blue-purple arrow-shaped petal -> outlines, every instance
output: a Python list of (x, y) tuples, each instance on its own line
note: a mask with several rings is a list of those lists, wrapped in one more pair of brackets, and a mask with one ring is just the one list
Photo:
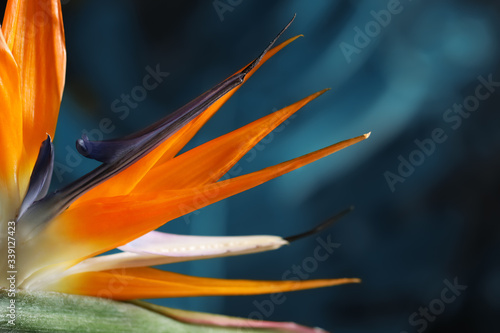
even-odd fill
[(48, 136), (47, 139), (42, 142), (37, 159), (34, 166), (30, 180), (28, 189), (18, 213), (18, 217), (22, 216), (26, 211), (34, 202), (44, 198), (48, 191), (52, 177), (54, 162), (54, 151), (50, 136)]

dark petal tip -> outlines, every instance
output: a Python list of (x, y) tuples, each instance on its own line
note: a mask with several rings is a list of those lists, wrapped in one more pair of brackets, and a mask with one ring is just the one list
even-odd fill
[(283, 238), (287, 241), (291, 242), (310, 236), (318, 233), (328, 228), (343, 217), (344, 216), (354, 210), (354, 206), (351, 206), (346, 209), (326, 220), (321, 223), (313, 228), (303, 233)]
[(77, 140), (76, 143), (76, 148), (79, 153), (85, 157), (88, 157), (89, 153), (87, 146), (88, 139), (87, 141), (86, 138), (82, 137), (82, 138)]

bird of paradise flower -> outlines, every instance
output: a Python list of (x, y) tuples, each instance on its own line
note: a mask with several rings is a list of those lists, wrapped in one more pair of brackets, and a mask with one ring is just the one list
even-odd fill
[[(313, 94), (289, 106), (179, 155), (179, 151), (259, 67), (298, 36), (274, 46), (279, 34), (258, 58), (225, 80), (168, 116), (145, 129), (121, 139), (95, 142), (83, 137), (77, 141), (77, 148), (82, 155), (103, 162), (100, 166), (62, 189), (48, 193), (54, 162), (53, 138), (65, 80), (66, 54), (61, 6), (58, 0), (8, 0), (0, 37), (0, 104), (2, 149), (0, 153), (0, 244), (3, 254), (7, 252), (8, 230), (15, 230), (16, 250), (16, 286), (26, 290), (41, 290), (125, 300), (148, 298), (223, 295), (245, 295), (291, 291), (357, 282), (354, 278), (328, 279), (300, 281), (263, 281), (229, 280), (188, 276), (151, 268), (156, 265), (253, 253), (277, 249), (291, 240), (276, 236), (208, 237), (200, 236), (183, 236), (153, 231), (168, 221), (261, 184), (367, 138), (368, 133), (259, 171), (229, 179), (220, 180), (228, 170), (258, 142), (308, 102), (323, 94), (325, 90)], [(257, 326), (249, 321), (202, 315), (192, 319), (177, 313), (177, 317), (187, 321), (225, 326)], [(277, 328), (306, 332), (306, 327), (264, 322), (260, 327)], [(109, 283), (117, 277), (127, 280), (126, 288), (110, 290)], [(2, 257), (0, 274), (5, 275), (10, 263)], [(95, 257), (116, 248), (123, 252)], [(193, 201), (194, 197), (204, 195), (206, 200)], [(6, 278), (1, 278), (0, 286), (7, 287)]]

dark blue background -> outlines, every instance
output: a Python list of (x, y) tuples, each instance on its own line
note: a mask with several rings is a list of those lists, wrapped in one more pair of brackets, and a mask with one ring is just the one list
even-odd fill
[[(332, 88), (265, 141), (254, 154), (243, 158), (238, 172), (246, 173), (313, 151), (332, 143), (370, 131), (371, 139), (273, 181), (168, 224), (162, 231), (207, 235), (279, 234), (285, 236), (300, 232), (352, 204), (357, 209), (319, 237), (341, 244), (332, 255), (309, 274), (309, 278), (361, 277), (364, 283), (286, 294), (286, 300), (269, 311), (258, 308), (269, 305), (270, 296), (218, 297), (158, 301), (165, 305), (245, 317), (260, 312), (267, 320), (291, 321), (341, 332), (435, 332), (490, 332), (497, 326), (494, 315), (500, 310), (499, 223), (500, 145), (499, 88), (454, 129), (443, 117), (448, 109), (474, 95), (479, 75), (499, 82), (499, 6), (497, 1), (401, 1), (401, 11), (349, 59), (343, 53), (340, 45), (355, 44), (355, 28), (365, 29), (374, 19), (370, 12), (385, 9), (391, 1), (276, 1), (220, 0), (231, 9), (219, 14), (211, 1), (122, 1), (72, 0), (63, 5), (68, 53), (67, 83), (56, 136), (56, 161), (68, 167), (69, 152), (82, 131), (96, 129), (102, 118), (110, 118), (117, 129), (105, 137), (109, 138), (127, 134), (144, 127), (180, 106), (228, 76), (255, 57), (296, 12), (298, 17), (284, 37), (305, 35), (274, 57), (228, 102), (191, 143), (191, 147), (232, 130), (323, 88)], [(315, 236), (270, 253), (173, 265), (167, 268), (198, 276), (263, 279), (281, 279), (282, 274), (312, 255), (318, 244)], [(146, 66), (157, 66), (171, 74), (122, 120), (111, 109), (112, 102), (142, 83)], [(407, 160), (418, 148), (414, 141), (429, 139), (434, 128), (442, 128), (447, 138), (404, 180), (391, 189), (384, 176), (385, 172), (398, 173), (399, 156)], [(456, 280), (467, 288), (434, 319), (413, 327), (408, 318), (421, 307), (439, 303), (445, 280)], [(54, 186), (62, 186), (96, 165), (90, 161), (75, 162), (75, 166), (54, 177)]]

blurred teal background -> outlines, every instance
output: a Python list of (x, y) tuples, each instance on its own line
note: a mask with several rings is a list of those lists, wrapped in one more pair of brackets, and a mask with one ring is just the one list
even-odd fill
[[(203, 1), (146, 1), (72, 0), (63, 2), (68, 52), (67, 83), (55, 140), (57, 168), (53, 187), (63, 186), (97, 165), (93, 162), (75, 157), (74, 143), (84, 130), (94, 134), (102, 118), (109, 118), (117, 128), (104, 136), (111, 139), (138, 130), (178, 108), (254, 59), (296, 12), (297, 18), (282, 40), (301, 33), (305, 35), (265, 64), (204, 128), (188, 147), (192, 147), (242, 126), (323, 88), (333, 89), (310, 104), (244, 158), (229, 175), (234, 176), (264, 168), (371, 130), (371, 139), (249, 191), (167, 224), (161, 230), (186, 234), (217, 235), (275, 234), (286, 236), (299, 233), (352, 204), (357, 209), (329, 230), (271, 253), (180, 264), (164, 268), (193, 275), (228, 278), (279, 279), (294, 267), (302, 267), (301, 273), (292, 273), (289, 277), (308, 278), (361, 277), (364, 283), (288, 294), (281, 304), (272, 303), (269, 295), (158, 300), (159, 304), (196, 310), (279, 321), (293, 321), (338, 332), (492, 332), (500, 309), (499, 220), (500, 114), (499, 25), (500, 7), (498, 1), (304, 1), (259, 1), (237, 0)], [(170, 73), (158, 87), (129, 107), (129, 115), (122, 120), (112, 104), (141, 84), (148, 66)], [(306, 266), (319, 243), (318, 238), (338, 244), (327, 260)], [(443, 290), (454, 280), (467, 287), (452, 302), (442, 298)], [(442, 129), (441, 143), (429, 144), (434, 129)], [(430, 306), (428, 317), (419, 310)], [(428, 143), (422, 149), (415, 141)]]

